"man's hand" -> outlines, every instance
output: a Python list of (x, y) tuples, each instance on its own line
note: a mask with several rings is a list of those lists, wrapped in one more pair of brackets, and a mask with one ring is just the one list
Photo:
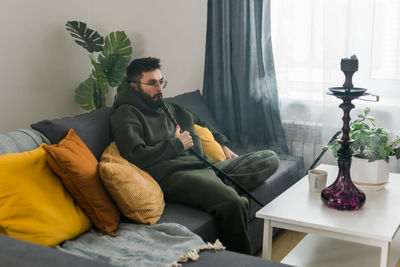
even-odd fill
[(227, 159), (233, 159), (238, 157), (238, 155), (231, 151), (228, 147), (223, 145), (222, 148), (224, 152)]
[(180, 132), (180, 127), (178, 126), (176, 126), (175, 138), (177, 138), (182, 142), (185, 151), (189, 149), (194, 146), (192, 138), (189, 132), (185, 131), (181, 133)]

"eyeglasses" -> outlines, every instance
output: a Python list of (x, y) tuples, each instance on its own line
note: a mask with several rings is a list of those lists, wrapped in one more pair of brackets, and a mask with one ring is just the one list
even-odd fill
[(160, 86), (163, 90), (167, 85), (167, 81), (165, 80), (161, 80), (159, 81), (151, 81), (147, 83), (134, 82), (132, 83), (139, 84), (145, 84), (151, 86), (153, 86), (155, 90)]

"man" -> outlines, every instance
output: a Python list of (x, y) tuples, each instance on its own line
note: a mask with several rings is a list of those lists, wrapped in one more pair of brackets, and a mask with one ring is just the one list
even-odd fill
[(111, 126), (116, 143), (122, 156), (134, 164), (151, 174), (159, 184), (163, 191), (166, 200), (185, 204), (205, 211), (216, 216), (219, 223), (219, 236), (222, 242), (228, 249), (243, 253), (251, 254), (252, 250), (247, 231), (247, 218), (248, 200), (240, 195), (231, 187), (223, 183), (217, 176), (215, 172), (191, 152), (191, 147), (202, 155), (202, 150), (200, 138), (194, 134), (194, 123), (209, 128), (217, 142), (221, 144), (227, 160), (215, 164), (221, 169), (226, 172), (248, 189), (255, 188), (276, 171), (279, 164), (279, 160), (274, 152), (266, 150), (247, 154), (239, 157), (227, 147), (229, 142), (226, 137), (219, 133), (210, 125), (188, 110), (172, 103), (165, 103), (179, 124), (176, 128), (160, 105), (160, 97), (163, 89), (167, 83), (162, 76), (160, 62), (158, 58), (140, 58), (131, 62), (126, 73), (126, 82), (114, 102), (115, 111), (111, 118)]

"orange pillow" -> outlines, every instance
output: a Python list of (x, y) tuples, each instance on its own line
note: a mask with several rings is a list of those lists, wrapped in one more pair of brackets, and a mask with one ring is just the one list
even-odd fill
[(98, 162), (92, 153), (76, 133), (70, 128), (65, 138), (57, 144), (49, 145), (44, 145), (43, 148), (48, 152), (46, 156), (47, 161), (52, 169), (61, 179), (63, 183), (71, 195), (88, 216), (92, 223), (101, 231), (112, 236), (116, 236), (116, 231), (118, 227), (120, 219), (120, 213), (108, 195), (104, 187), (99, 178), (98, 171)]
[(214, 162), (217, 162), (226, 160), (226, 156), (223, 150), (222, 151), (222, 146), (217, 142), (215, 140), (211, 132), (207, 127), (203, 127), (196, 124), (195, 125), (195, 134), (199, 136), (201, 140), (202, 144), (202, 148), (203, 152), (213, 159)]
[(115, 142), (112, 142), (105, 150), (102, 155), (99, 166), (100, 176), (105, 186), (124, 216), (133, 220), (139, 223), (151, 225), (155, 224), (160, 218), (163, 212), (165, 204), (162, 191), (157, 182), (147, 173), (134, 165), (121, 156)]

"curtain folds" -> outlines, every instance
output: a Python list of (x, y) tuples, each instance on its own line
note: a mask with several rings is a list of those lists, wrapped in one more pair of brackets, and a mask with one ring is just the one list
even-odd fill
[(274, 64), (272, 52), (270, 16), (270, 0), (208, 0), (208, 13), (206, 47), (203, 93), (204, 99), (210, 108), (223, 132), (227, 135), (230, 140), (241, 145), (259, 145), (273, 150), (279, 153), (287, 153), (287, 147), (281, 122)]

